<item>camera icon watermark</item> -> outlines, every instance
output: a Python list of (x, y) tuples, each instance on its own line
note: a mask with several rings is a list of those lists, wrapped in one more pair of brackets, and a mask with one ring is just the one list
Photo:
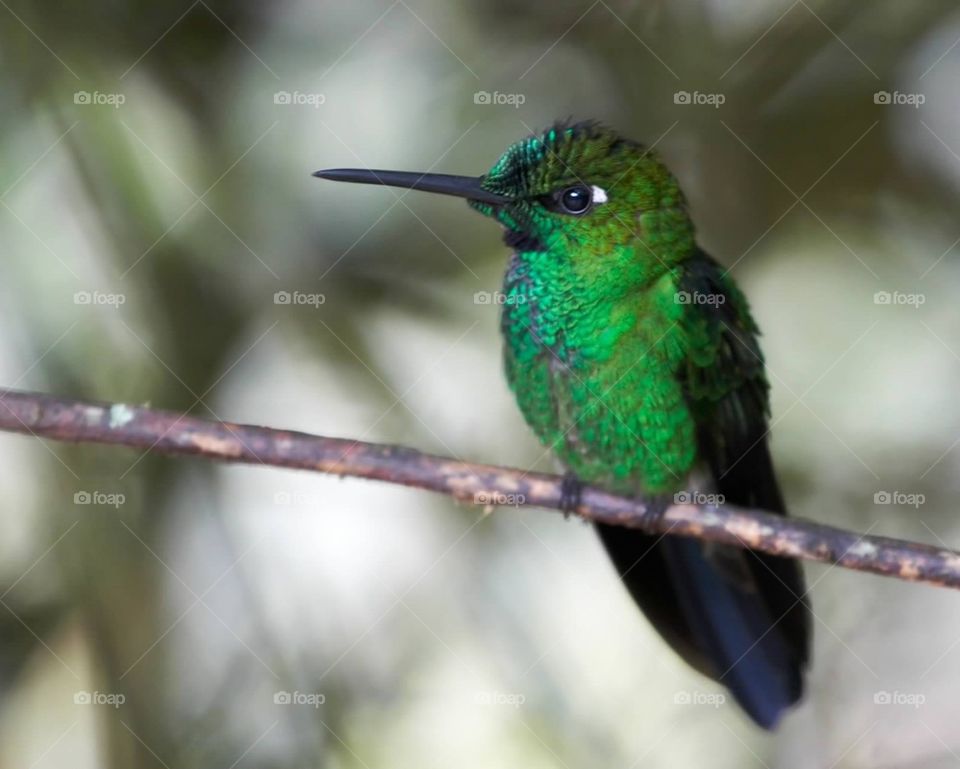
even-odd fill
[(516, 305), (525, 303), (527, 296), (520, 294), (507, 294), (501, 291), (487, 292), (489, 291), (479, 291), (474, 293), (472, 302), (476, 305)]
[(673, 694), (673, 704), (686, 706), (690, 705), (701, 706), (707, 706), (718, 708), (726, 703), (726, 695), (721, 692), (706, 692), (695, 690), (690, 691), (684, 690), (679, 690)]
[(91, 92), (82, 90), (76, 91), (73, 95), (73, 100), (74, 104), (84, 106), (110, 106), (117, 109), (125, 103), (127, 97), (122, 93), (117, 92), (111, 93), (106, 93), (97, 91)]
[(326, 702), (325, 694), (316, 692), (284, 691), (276, 691), (273, 696), (273, 701), (275, 705), (306, 705), (317, 709)]
[(109, 293), (97, 291), (79, 291), (74, 293), (73, 298), (73, 303), (77, 305), (84, 305), (107, 306), (117, 309), (126, 303), (126, 298), (125, 294), (119, 293)]
[(524, 505), (526, 501), (525, 495), (521, 494), (506, 494), (497, 492), (479, 491), (474, 494), (473, 499), (474, 504), (490, 507), (497, 506), (509, 506), (518, 507)]
[(326, 299), (325, 295), (321, 293), (308, 293), (297, 291), (276, 291), (273, 297), (273, 304), (278, 305), (307, 306), (317, 308), (326, 303)]
[(882, 690), (874, 693), (873, 698), (874, 705), (888, 705), (912, 707), (918, 709), (926, 703), (926, 696), (921, 693), (901, 692), (897, 690), (891, 691)]
[(74, 493), (73, 498), (74, 504), (80, 506), (94, 506), (103, 507), (110, 506), (116, 509), (125, 504), (126, 500), (126, 496), (122, 493), (96, 491), (88, 491), (82, 490)]
[(74, 693), (73, 698), (74, 704), (83, 706), (88, 705), (104, 705), (113, 707), (116, 709), (125, 703), (125, 695), (121, 693), (111, 693), (95, 691), (91, 692), (85, 690), (81, 690)]
[(317, 506), (321, 503), (322, 499), (321, 495), (298, 492), (284, 491), (276, 491), (273, 497), (273, 504), (279, 507), (294, 507)]
[(897, 291), (892, 292), (884, 291), (879, 291), (874, 293), (873, 300), (874, 304), (881, 305), (906, 306), (911, 306), (917, 308), (926, 303), (926, 296), (922, 293), (908, 293)]
[(325, 103), (325, 94), (316, 92), (284, 91), (276, 91), (273, 96), (273, 103), (276, 105), (301, 106), (309, 106), (316, 109)]
[(491, 92), (481, 90), (473, 93), (473, 102), (477, 105), (497, 105), (512, 106), (517, 109), (524, 104), (526, 100), (526, 96), (521, 93), (502, 93), (497, 91)]
[(517, 693), (493, 691), (480, 691), (475, 693), (474, 698), (474, 703), (482, 705), (504, 705), (519, 708), (526, 702), (526, 696), (521, 693)]
[(674, 294), (674, 303), (683, 305), (718, 306), (725, 304), (726, 300), (725, 294), (721, 293), (711, 293), (680, 291)]
[(898, 491), (888, 491), (882, 490), (875, 493), (873, 499), (875, 505), (887, 505), (910, 506), (917, 509), (926, 502), (925, 494), (919, 493), (910, 493)]
[(710, 106), (717, 109), (725, 103), (727, 97), (722, 93), (713, 93), (696, 91), (692, 92), (682, 90), (673, 93), (673, 101), (675, 105), (706, 106)]
[(673, 495), (673, 503), (679, 505), (708, 505), (715, 506), (725, 504), (725, 495), (717, 493), (705, 493), (698, 491), (692, 491), (687, 490), (678, 492)]
[(904, 93), (897, 91), (890, 92), (881, 90), (874, 93), (873, 100), (876, 105), (897, 106), (911, 106), (917, 109), (926, 102), (926, 96), (922, 93), (915, 92), (909, 93)]

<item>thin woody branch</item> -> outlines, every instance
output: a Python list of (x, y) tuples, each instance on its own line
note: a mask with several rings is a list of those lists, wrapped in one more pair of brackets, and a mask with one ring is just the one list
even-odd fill
[[(0, 390), (0, 430), (55, 440), (119, 445), (174, 455), (194, 455), (221, 461), (310, 470), (323, 473), (371, 479), (435, 491), (459, 500), (489, 506), (521, 504), (561, 510), (562, 479), (558, 476), (489, 465), (461, 462), (403, 447), (320, 436), (256, 426), (210, 421), (145, 407), (64, 399), (36, 393)], [(960, 552), (885, 537), (865, 535), (825, 525), (727, 505), (674, 504), (655, 525), (657, 531), (759, 550), (775, 555), (839, 565), (845, 568), (960, 589)], [(576, 514), (587, 520), (647, 530), (644, 504), (588, 487), (583, 490)]]

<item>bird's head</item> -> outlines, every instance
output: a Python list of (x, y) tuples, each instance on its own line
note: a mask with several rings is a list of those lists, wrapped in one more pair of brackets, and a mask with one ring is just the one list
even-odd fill
[(586, 276), (614, 273), (632, 283), (649, 281), (689, 254), (694, 247), (693, 227), (676, 180), (655, 153), (596, 122), (559, 123), (541, 133), (532, 135), (510, 146), (484, 176), (470, 177), (355, 169), (338, 169), (316, 172), (321, 178), (404, 187), (465, 197), (473, 208), (495, 219), (506, 228), (505, 241), (520, 253), (549, 252)]
[(568, 253), (571, 259), (601, 260), (615, 250), (640, 248), (639, 259), (659, 261), (666, 265), (686, 256), (693, 247), (693, 229), (682, 193), (674, 177), (652, 151), (595, 122), (586, 122), (569, 125), (560, 123), (511, 145), (479, 183), (483, 189), (508, 199), (499, 205), (473, 200), (472, 207), (497, 219), (507, 230), (507, 241), (521, 249), (558, 251)]

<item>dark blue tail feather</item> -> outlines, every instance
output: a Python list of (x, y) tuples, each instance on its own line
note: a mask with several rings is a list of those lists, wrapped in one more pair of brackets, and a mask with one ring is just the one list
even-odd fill
[(714, 677), (728, 688), (741, 707), (763, 728), (772, 729), (783, 714), (802, 695), (802, 679), (790, 643), (776, 623), (782, 618), (773, 616), (755, 588), (738, 584), (711, 563), (700, 541), (678, 537), (666, 537), (658, 545), (663, 551), (680, 607), (696, 645), (709, 662)]
[(693, 667), (724, 685), (747, 714), (762, 728), (772, 729), (787, 709), (801, 698), (808, 651), (808, 607), (800, 598), (804, 587), (797, 563), (729, 546), (719, 546), (677, 536), (650, 535), (630, 529), (600, 525), (596, 529), (630, 593), (665, 640)]

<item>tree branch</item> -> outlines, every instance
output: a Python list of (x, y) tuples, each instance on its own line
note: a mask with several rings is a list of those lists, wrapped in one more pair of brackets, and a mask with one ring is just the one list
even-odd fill
[[(62, 441), (121, 445), (175, 455), (195, 455), (221, 461), (310, 470), (323, 473), (372, 479), (434, 491), (485, 507), (525, 505), (561, 510), (561, 477), (489, 465), (457, 461), (407, 448), (245, 425), (211, 421), (148, 408), (122, 404), (106, 404), (0, 389), (0, 430)], [(911, 581), (960, 588), (960, 552), (878, 536), (869, 536), (811, 522), (728, 505), (674, 504), (654, 526), (657, 531), (759, 550), (775, 555), (816, 561)], [(587, 486), (575, 513), (586, 520), (647, 530), (644, 504)]]

